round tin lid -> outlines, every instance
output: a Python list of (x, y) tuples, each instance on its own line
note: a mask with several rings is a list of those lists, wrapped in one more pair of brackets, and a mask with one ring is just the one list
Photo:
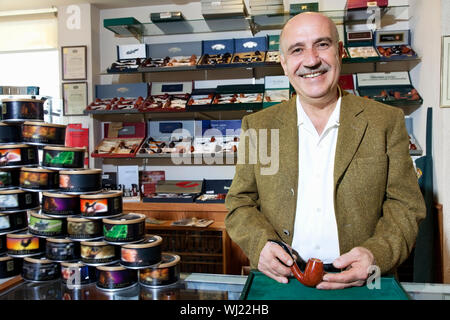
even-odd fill
[(18, 98), (14, 98), (9, 99), (2, 99), (2, 102), (16, 102), (14, 101), (21, 102), (36, 102), (43, 103), (46, 101), (36, 99), (32, 99)]
[(77, 262), (60, 262), (60, 265), (63, 267), (69, 268), (82, 267), (86, 266), (83, 262), (79, 261)]
[(79, 196), (77, 195), (73, 195), (57, 193), (45, 192), (43, 192), (42, 195), (44, 196), (56, 198), (79, 198)]
[(112, 246), (112, 245), (104, 241), (82, 241), (81, 240), (80, 245), (85, 246)]
[(62, 174), (69, 175), (88, 174), (100, 174), (102, 173), (102, 169), (78, 169), (76, 170), (67, 170), (59, 171), (59, 174), (62, 175)]
[(30, 212), (30, 215), (37, 218), (41, 219), (54, 220), (63, 220), (63, 218), (56, 218), (52, 217), (42, 214), (41, 214), (37, 212)]
[(24, 260), (25, 261), (32, 263), (43, 264), (57, 264), (53, 261), (49, 260), (48, 259), (44, 257), (36, 258), (29, 257), (25, 257)]
[(32, 122), (28, 121), (23, 123), (23, 126), (43, 126), (50, 127), (65, 128), (68, 126), (61, 124), (59, 124), (46, 123), (40, 122)]
[(162, 263), (157, 266), (156, 268), (160, 269), (161, 268), (166, 268), (171, 267), (177, 265), (180, 261), (180, 256), (173, 254), (167, 253), (163, 253), (162, 256)]
[(148, 248), (156, 246), (161, 245), (162, 241), (163, 241), (162, 237), (161, 237), (157, 235), (151, 235), (153, 236), (146, 237), (144, 241), (139, 243), (130, 244), (126, 244), (121, 246), (123, 248), (129, 249), (133, 249)]
[(104, 271), (121, 271), (128, 270), (128, 269), (124, 267), (119, 264), (112, 264), (114, 265), (99, 266), (95, 267), (99, 270)]
[(57, 172), (59, 171), (53, 170), (52, 170), (41, 168), (26, 167), (22, 167), (21, 170), (22, 171), (34, 172), (51, 173)]
[(11, 234), (7, 234), (7, 238), (23, 239), (30, 238), (38, 238), (38, 237), (33, 235), (29, 233), (9, 233)]
[(0, 256), (0, 261), (4, 261), (13, 260), (13, 257), (11, 257), (7, 255), (5, 256)]
[(10, 145), (0, 145), (0, 149), (8, 149), (25, 148), (36, 148), (36, 146), (29, 145), (25, 144), (12, 144)]
[(85, 152), (86, 150), (85, 148), (81, 147), (61, 147), (49, 146), (45, 146), (43, 149), (44, 151), (47, 150), (65, 151), (72, 151)]
[(68, 238), (46, 238), (47, 242), (58, 243), (70, 243), (74, 242), (74, 241)]
[(80, 199), (99, 199), (115, 197), (121, 197), (123, 196), (123, 192), (121, 191), (107, 191), (109, 192), (105, 192), (93, 194), (88, 194), (80, 195)]
[(20, 124), (10, 123), (8, 123), (0, 122), (0, 126), (7, 126), (20, 127)]
[(23, 193), (33, 193), (31, 192), (26, 191), (19, 189), (15, 189), (11, 190), (4, 190), (0, 191), (0, 195), (16, 194)]
[(21, 211), (15, 212), (0, 212), (0, 216), (13, 215), (20, 214), (20, 213), (24, 214), (25, 213), (26, 215), (27, 211), (25, 210)]
[(139, 223), (145, 221), (146, 216), (144, 214), (132, 213), (127, 213), (129, 214), (125, 214), (112, 218), (106, 218), (102, 219), (104, 224), (121, 224), (119, 225), (128, 224), (132, 224)]
[(100, 220), (96, 220), (83, 218), (75, 217), (67, 217), (67, 221), (70, 222), (98, 222), (96, 221), (100, 222)]

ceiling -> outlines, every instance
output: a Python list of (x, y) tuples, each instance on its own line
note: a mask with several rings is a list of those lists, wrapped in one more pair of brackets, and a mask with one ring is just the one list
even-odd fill
[(30, 10), (35, 9), (50, 8), (54, 6), (64, 6), (74, 4), (90, 3), (101, 9), (121, 8), (128, 7), (144, 6), (170, 4), (186, 4), (190, 2), (199, 2), (194, 0), (0, 0), (0, 11), (23, 10)]

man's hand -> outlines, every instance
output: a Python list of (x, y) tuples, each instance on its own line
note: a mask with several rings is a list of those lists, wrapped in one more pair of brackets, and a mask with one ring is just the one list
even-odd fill
[[(284, 251), (278, 244), (268, 241), (261, 251), (258, 266), (258, 270), (260, 271), (269, 277), (281, 283), (288, 283), (288, 277), (291, 273), (289, 266), (290, 267), (293, 263), (293, 261), (289, 254)], [(283, 263), (279, 262), (282, 261)]]
[(352, 250), (336, 259), (333, 263), (334, 267), (340, 269), (348, 269), (339, 273), (328, 273), (324, 275), (322, 282), (317, 285), (316, 289), (341, 289), (354, 286), (362, 286), (365, 282), (369, 275), (368, 272), (369, 268), (374, 262), (374, 256), (368, 249), (361, 247), (354, 247)]

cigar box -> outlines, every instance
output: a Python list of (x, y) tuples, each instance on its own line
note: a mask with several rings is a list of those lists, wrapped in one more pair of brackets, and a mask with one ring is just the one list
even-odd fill
[(226, 195), (227, 194), (232, 182), (233, 181), (229, 179), (225, 180), (206, 180), (206, 178), (203, 182), (203, 187), (200, 196), (195, 199), (195, 203), (224, 203)]
[(235, 49), (234, 48), (234, 39), (223, 39), (221, 40), (204, 40), (202, 43), (202, 56), (200, 60), (197, 65), (197, 68), (226, 67), (230, 67)]
[(225, 85), (217, 86), (217, 91), (212, 103), (212, 110), (257, 110), (262, 109), (263, 104), (264, 88), (263, 84), (248, 85), (244, 84), (239, 84), (237, 85)]
[(196, 135), (193, 142), (191, 150), (192, 154), (205, 154), (228, 153), (233, 153), (237, 152), (241, 130), (241, 120), (202, 120), (201, 123), (201, 136)]
[(373, 34), (371, 30), (359, 30), (357, 31), (345, 30), (345, 49), (349, 58), (344, 61), (352, 62), (356, 62), (379, 61), (379, 55), (375, 47), (374, 48)]
[(193, 81), (186, 82), (152, 82), (151, 93), (140, 106), (139, 111), (144, 112), (182, 112), (186, 111), (186, 107), (190, 94), (192, 91)]
[(356, 93), (354, 83), (353, 74), (348, 74), (344, 75), (341, 75), (338, 83), (341, 89), (348, 92), (349, 93), (356, 95)]
[(190, 153), (191, 149), (192, 141), (195, 135), (200, 135), (201, 129), (201, 121), (189, 120), (184, 120), (180, 121), (176, 120), (177, 121), (148, 121), (148, 136), (137, 153), (136, 157), (155, 157), (175, 153)]
[(391, 31), (375, 31), (375, 46), (380, 56), (380, 60), (384, 61), (401, 60), (414, 58), (418, 58), (416, 52), (412, 49), (411, 44), (411, 35), (410, 30), (395, 30)]
[(146, 135), (146, 122), (140, 122), (130, 123), (122, 122), (114, 122), (110, 123), (103, 123), (103, 135), (104, 137), (96, 147), (91, 155), (93, 157), (109, 158), (128, 157), (135, 157)]
[(165, 171), (139, 171), (139, 179), (141, 191), (141, 193), (144, 197), (149, 195), (152, 194), (156, 193), (156, 186), (157, 182), (161, 180), (165, 180)]
[(150, 15), (150, 19), (153, 23), (157, 24), (158, 23), (168, 22), (181, 21), (185, 19), (180, 11), (176, 11), (174, 12), (165, 12), (151, 13)]
[(284, 13), (284, 7), (283, 0), (250, 0), (249, 3), (249, 11), (251, 15), (279, 15)]
[(265, 89), (264, 96), (263, 109), (290, 99), (290, 84), (289, 80), (287, 76), (265, 76)]
[(235, 66), (240, 66), (245, 67), (250, 65), (253, 66), (262, 65), (264, 64), (267, 50), (267, 37), (255, 37), (251, 38), (242, 38), (234, 39), (234, 46), (235, 52), (232, 58), (232, 64)]
[(375, 73), (358, 73), (356, 76), (356, 87), (360, 96), (369, 98), (389, 105), (398, 106), (406, 106), (421, 105), (423, 101), (417, 90), (413, 86), (411, 82), (409, 71), (400, 72), (382, 73), (383, 72)]
[(169, 203), (173, 202), (182, 203), (190, 203), (194, 202), (195, 198), (201, 194), (203, 184), (203, 180), (159, 180), (156, 185), (156, 193), (143, 198), (143, 202), (162, 202)]
[(275, 64), (280, 63), (279, 39), (279, 35), (269, 35), (267, 36), (268, 40), (268, 50), (266, 54), (266, 58), (265, 63), (268, 64)]
[(146, 83), (131, 83), (129, 84), (122, 84), (100, 85), (95, 85), (95, 100), (87, 106), (86, 111), (90, 113), (103, 112), (107, 111), (113, 113), (121, 113), (125, 111), (130, 113), (135, 112), (139, 112), (139, 107), (148, 95), (149, 91), (149, 85)]
[(167, 43), (153, 44), (149, 44), (149, 53), (148, 58), (143, 61), (138, 70), (143, 72), (152, 71), (188, 70), (195, 69), (202, 53), (202, 41), (198, 41), (194, 42)]
[(111, 66), (107, 70), (108, 73), (135, 72), (136, 72), (141, 64), (143, 60), (147, 59), (148, 49), (147, 44), (133, 44), (129, 45), (117, 45), (117, 61), (113, 62)]
[(243, 0), (201, 0), (201, 13), (205, 19), (213, 19), (231, 17), (237, 17), (241, 16), (242, 17), (246, 15), (246, 9)]
[(194, 89), (191, 94), (186, 107), (186, 111), (203, 111), (210, 110), (211, 108), (212, 99), (214, 98), (216, 92), (216, 88), (206, 88), (202, 89)]

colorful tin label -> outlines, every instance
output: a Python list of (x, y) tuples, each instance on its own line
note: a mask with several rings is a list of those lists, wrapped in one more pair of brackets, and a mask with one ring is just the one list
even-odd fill
[(15, 255), (29, 255), (39, 253), (43, 251), (41, 248), (41, 242), (39, 238), (34, 236), (23, 238), (12, 238), (7, 236), (7, 248), (8, 254)]
[(144, 285), (153, 286), (158, 286), (167, 285), (175, 283), (179, 280), (180, 271), (179, 266), (180, 257), (176, 255), (168, 254), (162, 254), (162, 263), (157, 267), (152, 267), (146, 268), (139, 270), (139, 282)]
[(129, 287), (137, 282), (137, 272), (133, 270), (126, 269), (124, 270), (118, 270), (110, 271), (100, 270), (98, 275), (97, 286), (104, 289), (119, 289)]
[(116, 248), (112, 245), (87, 245), (81, 244), (81, 260), (86, 263), (91, 264), (101, 264), (110, 263), (117, 260), (117, 252)]
[(34, 214), (30, 215), (30, 219), (28, 227), (30, 233), (42, 236), (58, 236), (63, 234), (63, 220), (59, 219), (45, 218), (32, 215)]
[(22, 170), (20, 174), (20, 185), (22, 188), (37, 189), (41, 190), (48, 189), (54, 189), (58, 188), (59, 179), (57, 172), (48, 172), (26, 171)]
[(14, 165), (14, 163), (20, 163), (22, 160), (22, 155), (21, 150), (23, 150), (18, 148), (16, 149), (0, 149), (0, 165), (7, 165), (9, 164)]
[(0, 195), (0, 208), (1, 210), (17, 208), (19, 207), (19, 195), (17, 194), (4, 194)]
[(101, 182), (101, 173), (96, 174), (59, 174), (59, 186), (63, 191), (68, 192), (83, 192), (98, 191), (102, 189)]
[(22, 99), (24, 100), (3, 100), (2, 107), (2, 120), (37, 120), (44, 121), (44, 112), (43, 107), (44, 101), (40, 100)]
[(69, 220), (67, 224), (67, 230), (70, 237), (76, 239), (90, 239), (97, 238), (102, 236), (102, 223), (100, 220), (78, 221), (71, 221)]
[(39, 143), (51, 144), (60, 145), (64, 145), (65, 141), (65, 127), (53, 126), (47, 125), (29, 124), (25, 123), (22, 128), (22, 136), (24, 142)]
[(42, 198), (42, 209), (43, 213), (54, 215), (76, 215), (80, 213), (79, 204), (80, 206), (79, 196), (69, 197), (65, 197), (57, 198), (59, 197), (48, 196), (44, 194)]
[(54, 262), (50, 263), (40, 263), (30, 262), (24, 259), (22, 272), (22, 277), (27, 280), (36, 281), (48, 281), (58, 279), (60, 276), (59, 264)]
[(61, 279), (63, 283), (74, 286), (88, 284), (96, 281), (96, 271), (95, 267), (91, 267), (86, 265), (61, 263)]
[(43, 160), (43, 166), (50, 167), (75, 169), (76, 168), (84, 168), (84, 151), (70, 151), (48, 150), (44, 149)]
[(117, 242), (125, 242), (136, 241), (141, 240), (144, 236), (145, 223), (127, 224), (109, 224), (105, 223), (103, 226), (103, 234), (106, 241)]
[(47, 241), (46, 246), (46, 255), (47, 259), (57, 261), (72, 261), (80, 257), (80, 245), (76, 242), (57, 242)]

